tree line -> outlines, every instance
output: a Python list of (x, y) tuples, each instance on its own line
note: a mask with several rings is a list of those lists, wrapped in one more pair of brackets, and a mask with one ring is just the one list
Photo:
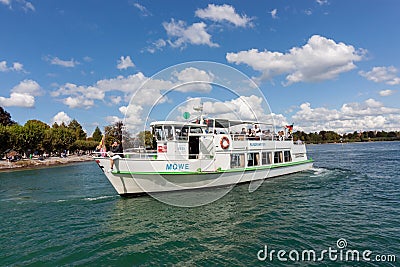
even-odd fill
[[(40, 155), (45, 154), (43, 153), (60, 155), (63, 151), (68, 151), (72, 153), (79, 151), (93, 151), (99, 144), (103, 137), (101, 130), (97, 126), (91, 137), (87, 137), (87, 135), (78, 121), (74, 119), (67, 125), (64, 123), (59, 124), (55, 123), (51, 126), (38, 120), (28, 120), (24, 125), (20, 125), (11, 119), (11, 115), (0, 106), (0, 157), (4, 156), (5, 152), (12, 150), (25, 155), (36, 153)], [(300, 140), (306, 143), (326, 143), (349, 142), (384, 141), (400, 140), (400, 131), (368, 131), (348, 133), (341, 135), (333, 131), (323, 131), (311, 133), (306, 133), (302, 131), (298, 131), (293, 133), (294, 140)], [(154, 141), (150, 131), (146, 131), (140, 132), (137, 136), (132, 138), (127, 131), (124, 130), (124, 126), (122, 122), (117, 122), (104, 128), (104, 140), (104, 144), (108, 150), (114, 141), (122, 142), (124, 138), (124, 147), (134, 147), (143, 146), (147, 148), (154, 148)]]
[[(50, 155), (52, 154), (59, 155), (65, 151), (72, 153), (80, 151), (93, 151), (102, 139), (103, 135), (98, 126), (91, 137), (87, 137), (87, 135), (78, 121), (74, 119), (67, 125), (64, 123), (59, 124), (55, 123), (51, 126), (39, 120), (28, 120), (24, 125), (20, 125), (11, 119), (11, 115), (0, 106), (0, 156), (4, 156), (5, 153), (13, 150), (22, 155), (36, 154), (41, 155), (45, 153)], [(116, 139), (122, 140), (122, 135), (118, 133), (122, 126), (122, 121), (118, 125), (106, 126), (106, 138), (105, 142), (106, 146), (110, 146), (112, 142)]]
[(315, 144), (322, 143), (327, 143), (350, 142), (358, 142), (381, 141), (391, 141), (400, 140), (400, 131), (392, 131), (388, 132), (384, 131), (355, 131), (352, 133), (346, 133), (341, 135), (333, 131), (323, 131), (311, 133), (306, 133), (302, 131), (298, 131), (293, 134), (294, 141), (299, 140), (307, 143), (311, 143)]

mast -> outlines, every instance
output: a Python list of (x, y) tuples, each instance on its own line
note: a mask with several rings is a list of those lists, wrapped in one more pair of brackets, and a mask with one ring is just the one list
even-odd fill
[(204, 103), (200, 102), (200, 105), (196, 107), (193, 107), (194, 110), (198, 112), (200, 112), (200, 124), (203, 124), (204, 119), (203, 110), (203, 104)]

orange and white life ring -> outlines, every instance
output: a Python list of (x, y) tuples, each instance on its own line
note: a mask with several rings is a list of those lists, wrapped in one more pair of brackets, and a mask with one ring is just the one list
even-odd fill
[(225, 136), (223, 136), (220, 141), (220, 145), (222, 149), (226, 149), (229, 148), (230, 144), (229, 138)]

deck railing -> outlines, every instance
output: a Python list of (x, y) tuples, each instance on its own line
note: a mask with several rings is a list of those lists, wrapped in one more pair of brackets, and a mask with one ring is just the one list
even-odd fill
[(293, 137), (289, 136), (281, 136), (274, 134), (262, 134), (258, 136), (249, 136), (245, 134), (231, 134), (232, 139), (235, 141), (243, 141), (252, 140), (250, 141), (257, 140), (261, 140), (280, 141), (289, 141), (293, 140)]
[[(122, 159), (123, 158), (132, 159), (146, 159), (148, 160), (157, 159), (157, 152), (155, 151), (148, 151), (150, 152), (144, 151), (146, 152), (133, 152), (115, 153), (111, 154), (114, 155), (120, 155)], [(211, 159), (215, 156), (211, 154), (177, 154), (183, 158), (181, 159), (188, 159), (186, 158), (193, 159), (205, 159), (203, 160), (210, 159)], [(93, 152), (94, 156), (99, 157), (107, 158), (111, 158), (110, 154), (107, 152)]]

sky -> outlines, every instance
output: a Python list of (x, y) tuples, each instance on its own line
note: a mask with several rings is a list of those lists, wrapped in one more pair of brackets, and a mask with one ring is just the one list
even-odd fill
[[(20, 125), (31, 119), (37, 119), (49, 124), (66, 122), (77, 119), (90, 136), (96, 126), (103, 127), (123, 118), (136, 130), (145, 120), (176, 119), (185, 111), (193, 112), (192, 107), (203, 102), (205, 114), (218, 117), (236, 115), (248, 119), (246, 106), (260, 118), (272, 117), (277, 125), (294, 124), (296, 130), (312, 131), (332, 130), (340, 133), (371, 130), (400, 130), (400, 15), (400, 2), (396, 0), (340, 0), (200, 1), (149, 1), (119, 0), (115, 1), (95, 0), (70, 1), (66, 0), (0, 0), (0, 105), (6, 109)], [(192, 81), (202, 82), (197, 84), (181, 85)], [(156, 101), (161, 107), (154, 107)]]

